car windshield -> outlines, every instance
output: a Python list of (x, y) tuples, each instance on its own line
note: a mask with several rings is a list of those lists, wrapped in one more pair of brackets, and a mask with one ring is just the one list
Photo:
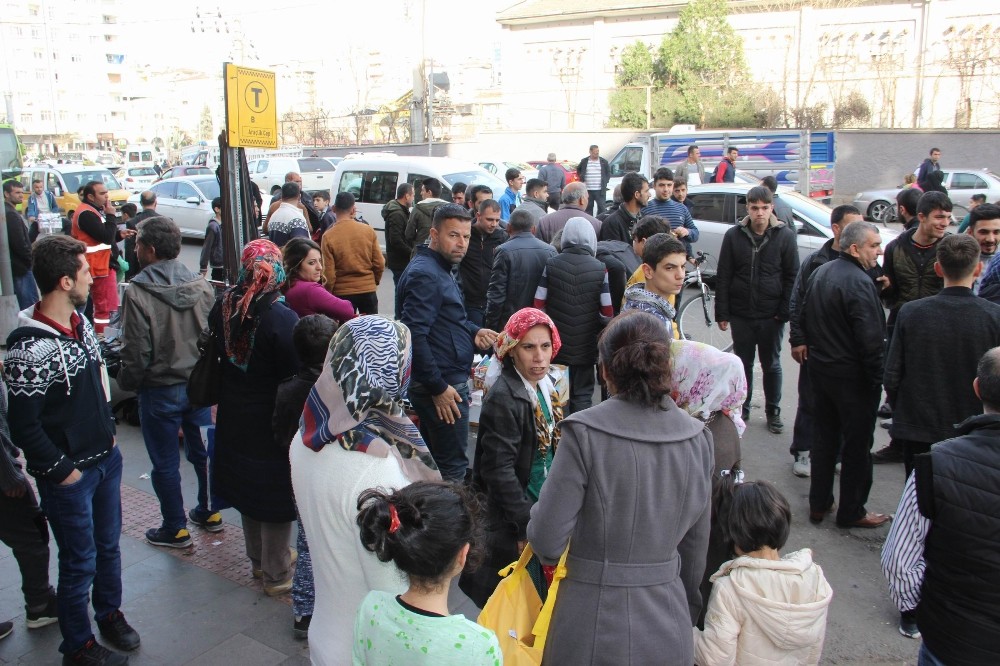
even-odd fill
[(824, 204), (796, 192), (779, 191), (780, 198), (788, 203), (794, 212), (826, 228), (831, 228), (830, 217), (832, 209)]
[(501, 180), (483, 169), (472, 171), (468, 171), (449, 174), (445, 174), (443, 178), (450, 187), (459, 182), (465, 183), (469, 187), (475, 185), (484, 184), (491, 188), (494, 198), (498, 198), (506, 189), (506, 184)]
[(128, 176), (156, 176), (156, 173), (154, 169), (150, 167), (138, 167), (134, 168), (128, 168)]
[(336, 168), (328, 160), (320, 158), (300, 158), (298, 161), (299, 169), (301, 173), (321, 172), (331, 172)]
[(217, 179), (213, 178), (206, 178), (193, 181), (194, 183), (207, 199), (210, 200), (220, 196), (220, 187)]
[(118, 190), (122, 189), (121, 185), (110, 171), (94, 169), (96, 170), (61, 173), (69, 192), (73, 193), (77, 192), (81, 186), (93, 181), (101, 182), (110, 190)]

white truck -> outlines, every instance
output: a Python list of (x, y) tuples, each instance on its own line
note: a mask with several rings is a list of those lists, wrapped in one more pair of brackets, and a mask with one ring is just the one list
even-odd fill
[(690, 145), (698, 145), (708, 178), (731, 146), (740, 150), (736, 175), (748, 174), (757, 179), (773, 174), (780, 185), (787, 185), (810, 197), (827, 200), (832, 196), (834, 187), (835, 131), (787, 130), (713, 130), (691, 131), (689, 126), (676, 127), (667, 132), (640, 135), (623, 147), (609, 163), (611, 175), (608, 197), (627, 172), (637, 172), (649, 179), (661, 165), (674, 169), (687, 159), (687, 150)]

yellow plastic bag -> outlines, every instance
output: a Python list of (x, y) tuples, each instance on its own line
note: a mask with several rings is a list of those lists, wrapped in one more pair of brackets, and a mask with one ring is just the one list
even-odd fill
[(525, 547), (518, 561), (502, 569), (499, 573), (503, 578), (485, 605), (478, 619), (479, 624), (494, 631), (502, 650), (505, 666), (537, 666), (541, 664), (544, 647), (559, 584), (566, 574), (566, 561), (568, 547), (561, 557), (555, 570), (545, 603), (542, 603), (534, 584), (526, 568), (533, 554), (530, 544)]

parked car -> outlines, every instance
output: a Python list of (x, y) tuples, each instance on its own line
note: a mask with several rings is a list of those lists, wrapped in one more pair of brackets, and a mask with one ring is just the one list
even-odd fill
[[(984, 194), (989, 202), (1000, 201), (1000, 178), (986, 169), (944, 169), (944, 185), (953, 204), (953, 218), (960, 221), (968, 212), (969, 199), (976, 194)], [(895, 204), (897, 195), (902, 188), (895, 188), (863, 191), (857, 194), (853, 203), (868, 219), (877, 222), (889, 221), (886, 216)]]
[(165, 170), (157, 180), (165, 180), (170, 178), (201, 175), (215, 175), (215, 170), (206, 166), (196, 165), (178, 165)]
[(329, 162), (335, 167), (345, 158), (342, 157), (324, 157), (326, 158), (321, 158), (326, 160)]
[(128, 191), (133, 193), (142, 191), (158, 179), (156, 172), (152, 167), (123, 167), (117, 171), (116, 176), (123, 185)]
[[(427, 178), (435, 178), (449, 188), (459, 181), (468, 185), (485, 184), (492, 189), (495, 197), (499, 197), (506, 187), (505, 183), (474, 163), (449, 158), (431, 157), (410, 157), (391, 154), (370, 154), (357, 157), (348, 157), (338, 164), (334, 179), (333, 196), (340, 192), (350, 192), (355, 196), (359, 213), (377, 231), (384, 232), (384, 221), (381, 215), (381, 208), (395, 197), (396, 188), (400, 183), (407, 182), (415, 186), (415, 201), (420, 201), (420, 187), (419, 182)], [(441, 197), (450, 200), (443, 191)]]
[(76, 209), (80, 202), (77, 190), (91, 181), (102, 181), (109, 191), (109, 198), (116, 211), (128, 200), (129, 194), (111, 171), (103, 167), (68, 164), (59, 164), (55, 166), (40, 165), (25, 169), (21, 174), (20, 179), (26, 191), (30, 191), (32, 181), (41, 180), (56, 199), (57, 204), (66, 214)]
[(303, 157), (298, 158), (286, 157), (266, 157), (250, 161), (248, 165), (251, 179), (257, 184), (262, 193), (267, 193), (272, 196), (279, 191), (285, 180), (285, 175), (290, 172), (298, 172), (302, 177), (302, 189), (308, 192), (314, 192), (320, 190), (330, 190), (333, 182), (333, 175), (336, 167), (328, 160), (323, 158)]
[[(528, 180), (538, 177), (538, 170), (527, 163), (518, 161), (498, 160), (492, 158), (486, 161), (481, 160), (477, 162), (478, 165), (501, 180), (505, 183), (504, 189), (506, 189), (506, 184), (505, 173), (510, 168), (514, 168), (519, 170), (525, 182), (521, 189), (522, 194), (526, 192), (526, 184)], [(495, 191), (495, 196), (500, 196)]]
[[(554, 163), (565, 171), (565, 182), (568, 184), (579, 180), (576, 171), (577, 164), (565, 160), (563, 161), (558, 161)], [(532, 160), (527, 163), (537, 171), (542, 166), (549, 163), (545, 160)]]
[[(723, 235), (738, 221), (747, 216), (746, 195), (753, 185), (738, 183), (713, 184), (690, 186), (687, 197), (692, 203), (692, 215), (700, 233), (699, 239), (694, 245), (694, 251), (709, 252), (717, 261), (721, 248)], [(800, 260), (804, 260), (809, 254), (818, 249), (833, 235), (830, 224), (831, 208), (816, 200), (793, 191), (779, 191), (780, 198), (792, 207), (797, 234)], [(899, 234), (895, 231), (880, 227), (883, 247)]]
[[(220, 196), (220, 186), (214, 174), (172, 178), (154, 183), (149, 189), (157, 195), (157, 213), (170, 218), (177, 224), (183, 236), (195, 238), (204, 238), (207, 224), (213, 213), (211, 203), (214, 198)], [(129, 197), (130, 202), (139, 204), (139, 194)]]

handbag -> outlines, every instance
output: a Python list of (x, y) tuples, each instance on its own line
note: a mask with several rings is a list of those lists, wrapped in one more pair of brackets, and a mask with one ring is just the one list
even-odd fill
[(568, 546), (558, 561), (544, 604), (527, 569), (533, 553), (530, 544), (524, 548), (518, 561), (500, 570), (499, 575), (504, 576), (478, 616), (478, 624), (494, 631), (500, 645), (506, 666), (537, 666), (541, 664), (547, 635), (560, 581), (565, 577)]
[(215, 336), (211, 334), (210, 329), (206, 329), (199, 338), (198, 346), (200, 354), (187, 382), (187, 394), (189, 402), (192, 406), (201, 407), (218, 404), (221, 393), (222, 373), (222, 364), (216, 347)]

